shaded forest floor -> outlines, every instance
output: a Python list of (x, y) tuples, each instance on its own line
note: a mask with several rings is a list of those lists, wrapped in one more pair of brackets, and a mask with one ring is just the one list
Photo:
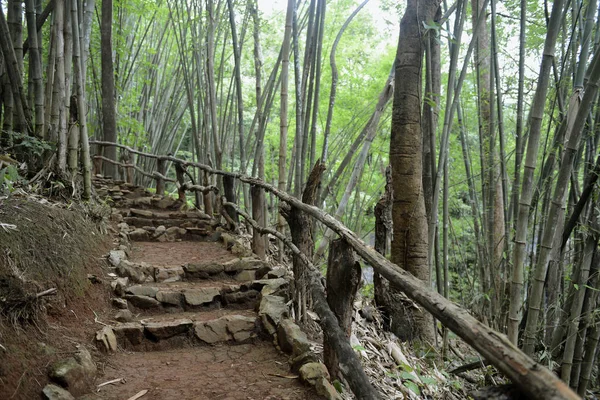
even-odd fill
[[(56, 361), (74, 355), (81, 345), (91, 352), (98, 369), (95, 385), (116, 378), (122, 379), (122, 383), (103, 386), (99, 393), (88, 395), (87, 399), (122, 399), (131, 397), (143, 389), (149, 390), (143, 398), (154, 399), (178, 398), (183, 399), (313, 399), (318, 397), (314, 390), (300, 383), (297, 376), (290, 373), (286, 357), (269, 342), (256, 337), (240, 344), (220, 343), (213, 346), (199, 346), (186, 341), (169, 341), (147, 352), (122, 347), (112, 356), (99, 351), (94, 340), (95, 333), (107, 323), (115, 323), (114, 295), (109, 284), (115, 277), (106, 260), (106, 254), (119, 243), (116, 225), (100, 221), (111, 212), (105, 205), (93, 210), (51, 202), (42, 197), (23, 194), (0, 199), (0, 312), (0, 399), (40, 399), (42, 389), (48, 382), (48, 367)], [(183, 241), (167, 243), (135, 242), (131, 248), (129, 260), (157, 265), (178, 265), (190, 262), (227, 262), (234, 258), (220, 243)], [(176, 311), (143, 310), (130, 305), (136, 320), (171, 321), (181, 318), (214, 319), (233, 314), (256, 318), (251, 309), (223, 309), (213, 304), (200, 310)], [(230, 276), (223, 279), (194, 282), (168, 282), (161, 285), (172, 289), (203, 288), (236, 283)], [(48, 295), (37, 296), (49, 289), (57, 289)]]
[[(209, 346), (200, 344), (195, 337), (173, 338), (136, 347), (120, 342), (118, 351), (111, 356), (98, 351), (93, 335), (106, 324), (115, 324), (114, 292), (110, 287), (115, 271), (106, 261), (106, 253), (119, 245), (119, 223), (106, 223), (111, 210), (105, 205), (82, 206), (51, 202), (41, 196), (21, 194), (0, 199), (0, 336), (0, 399), (39, 399), (42, 388), (48, 383), (48, 366), (55, 361), (73, 355), (81, 345), (90, 351), (98, 368), (95, 385), (119, 378), (121, 382), (104, 386), (86, 399), (125, 399), (147, 389), (146, 399), (161, 399), (312, 399), (318, 397), (313, 388), (303, 385), (296, 374), (290, 372), (288, 358), (270, 343), (253, 334), (249, 340), (219, 342)], [(402, 344), (383, 330), (380, 319), (366, 321), (357, 310), (354, 321), (352, 344), (361, 354), (365, 368), (372, 381), (387, 398), (418, 398), (457, 399), (466, 398), (478, 387), (504, 381), (491, 369), (484, 369), (454, 377), (443, 370), (475, 359), (476, 355), (459, 340), (452, 340), (453, 349), (464, 359), (445, 363), (445, 369), (436, 354), (423, 354)], [(190, 263), (227, 263), (236, 258), (220, 243), (182, 240), (171, 242), (133, 241), (128, 251), (130, 262), (167, 269)], [(217, 298), (209, 304), (195, 308), (162, 306), (145, 310), (131, 305), (134, 323), (167, 323), (175, 321), (215, 321), (233, 315), (243, 318), (255, 318), (254, 303), (224, 304)], [(232, 286), (241, 283), (231, 274), (208, 279), (145, 283), (141, 286), (174, 292)], [(317, 353), (321, 350), (319, 331), (312, 337)], [(369, 300), (362, 299), (356, 310), (372, 307)], [(49, 289), (57, 289), (51, 295), (37, 296)]]
[[(41, 391), (48, 381), (46, 367), (53, 362), (75, 352), (79, 343), (93, 350), (90, 339), (98, 326), (94, 318), (107, 318), (110, 314), (108, 289), (96, 279), (103, 276), (105, 262), (103, 256), (111, 246), (111, 237), (102, 232), (99, 225), (90, 219), (91, 211), (57, 202), (50, 202), (45, 198), (23, 193), (0, 199), (0, 269), (0, 399), (39, 399)], [(37, 294), (53, 288), (58, 290), (53, 294), (37, 298)]]

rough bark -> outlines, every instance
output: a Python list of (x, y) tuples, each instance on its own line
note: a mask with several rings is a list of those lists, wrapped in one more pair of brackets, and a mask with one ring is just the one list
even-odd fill
[[(327, 300), (329, 306), (335, 315), (342, 330), (346, 335), (348, 341), (350, 337), (352, 321), (353, 305), (361, 280), (361, 267), (355, 256), (354, 251), (343, 239), (339, 239), (332, 242), (330, 246), (326, 278)], [(339, 365), (340, 361), (333, 349), (332, 343), (324, 342), (324, 361), (331, 375), (335, 379), (340, 379), (343, 375), (340, 370)]]
[[(430, 276), (428, 262), (428, 230), (422, 183), (422, 142), (421, 119), (422, 83), (421, 76), (424, 46), (421, 30), (423, 22), (433, 20), (439, 4), (437, 0), (418, 1), (410, 0), (400, 25), (400, 38), (396, 58), (396, 76), (390, 145), (390, 157), (394, 195), (392, 214), (394, 235), (391, 248), (392, 261), (424, 282), (429, 284)], [(403, 340), (419, 339), (424, 342), (433, 343), (434, 335), (432, 317), (422, 310), (398, 307), (393, 310), (392, 323), (392, 331)]]
[[(312, 259), (314, 250), (313, 225), (313, 218), (305, 213), (294, 207), (292, 207), (287, 218), (291, 233), (292, 241), (309, 259)], [(293, 261), (293, 267), (296, 289), (295, 298), (296, 316), (306, 322), (307, 312), (309, 280), (306, 263), (299, 257), (294, 254)], [(302, 203), (314, 205), (321, 180), (321, 178), (326, 166), (318, 161), (315, 165), (308, 179), (302, 195)]]
[[(260, 222), (264, 221), (265, 199), (264, 190), (256, 186), (252, 186), (250, 192), (252, 199), (252, 213), (253, 219)], [(254, 229), (253, 231), (252, 248), (253, 252), (261, 259), (266, 259), (268, 240), (267, 236), (261, 234), (258, 230)]]
[[(375, 238), (374, 249), (380, 254), (385, 257), (388, 249), (388, 242), (391, 242), (392, 224), (391, 210), (393, 197), (392, 186), (391, 169), (388, 165), (386, 169), (386, 181), (385, 192), (374, 208), (375, 224)], [(389, 282), (374, 270), (373, 280), (374, 278), (374, 297), (376, 305), (382, 310), (387, 318), (389, 316), (386, 310), (391, 304), (388, 298), (389, 286)]]
[[(232, 177), (224, 176), (223, 179), (224, 194), (228, 202), (236, 203), (237, 201), (235, 190), (235, 181)], [(234, 208), (226, 206), (225, 209), (228, 214), (236, 224), (239, 224), (239, 217), (237, 213)]]
[(159, 159), (158, 161), (157, 159), (157, 170), (160, 175), (156, 179), (156, 194), (160, 196), (163, 196), (165, 191), (165, 180), (161, 177), (166, 175), (166, 161), (164, 160)]

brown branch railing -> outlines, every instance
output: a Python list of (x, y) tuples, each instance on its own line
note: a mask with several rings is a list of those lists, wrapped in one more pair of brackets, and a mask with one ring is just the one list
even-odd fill
[[(332, 216), (317, 207), (309, 205), (265, 182), (239, 173), (217, 170), (204, 164), (182, 160), (175, 157), (150, 154), (116, 143), (96, 141), (89, 143), (101, 146), (115, 146), (145, 157), (171, 161), (184, 166), (192, 166), (208, 173), (236, 179), (244, 183), (261, 188), (271, 193), (282, 201), (316, 219), (343, 238), (373, 269), (399, 288), (410, 298), (433, 315), (441, 323), (460, 337), (509, 378), (530, 398), (543, 400), (560, 399), (580, 399), (577, 395), (561, 380), (547, 368), (533, 360), (514, 345), (505, 336), (477, 320), (465, 310), (436, 292), (411, 274), (403, 270), (369, 247), (348, 228)], [(358, 399), (374, 399), (379, 397), (369, 383), (365, 383), (366, 376), (357, 356), (350, 346), (332, 311), (326, 301), (320, 273), (308, 258), (285, 236), (271, 229), (261, 227), (235, 204), (224, 201), (225, 205), (233, 208), (253, 226), (256, 230), (273, 235), (283, 241), (308, 267), (315, 310), (321, 319), (323, 331), (340, 341), (334, 349), (344, 364), (341, 370)]]

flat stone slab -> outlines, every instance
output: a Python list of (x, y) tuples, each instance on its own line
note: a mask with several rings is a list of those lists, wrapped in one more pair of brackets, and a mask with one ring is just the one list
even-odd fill
[(130, 262), (123, 259), (118, 266), (116, 270), (117, 274), (121, 277), (127, 277), (131, 282), (136, 283), (143, 283), (146, 279), (146, 275), (143, 268), (139, 265)]
[(154, 272), (154, 278), (155, 282), (174, 282), (183, 280), (185, 274), (183, 266), (176, 266), (174, 267), (155, 267)]
[(255, 330), (256, 324), (256, 318), (248, 317), (240, 315), (231, 315), (223, 317), (227, 322), (227, 329), (232, 336), (236, 342), (242, 342), (250, 338), (253, 334)]
[(227, 272), (246, 270), (251, 270), (260, 268), (266, 265), (265, 261), (251, 257), (245, 257), (243, 258), (235, 259), (225, 263), (223, 263), (224, 271)]
[(183, 302), (183, 295), (180, 291), (174, 290), (159, 290), (156, 295), (156, 299), (161, 303), (173, 306), (181, 306)]
[(278, 332), (277, 337), (280, 348), (283, 351), (294, 356), (298, 356), (310, 350), (310, 343), (306, 335), (295, 322), (290, 319), (283, 319), (278, 326)]
[(143, 217), (150, 218), (154, 216), (154, 214), (153, 212), (148, 210), (136, 209), (132, 208), (131, 210), (130, 208), (130, 214), (134, 216), (138, 216)]
[(141, 323), (137, 322), (131, 322), (129, 323), (123, 323), (113, 326), (113, 330), (117, 339), (131, 343), (132, 345), (136, 345), (141, 344), (144, 338), (144, 327)]
[(196, 337), (205, 343), (212, 344), (220, 342), (225, 342), (232, 339), (227, 330), (227, 322), (223, 318), (219, 318), (219, 319), (195, 323), (194, 328), (194, 332)]
[(214, 263), (191, 263), (187, 264), (183, 267), (185, 274), (189, 274), (193, 276), (203, 277), (207, 277), (211, 275), (215, 275), (224, 272), (224, 268), (222, 264), (212, 262)]
[(212, 344), (220, 342), (232, 341), (241, 342), (245, 341), (255, 336), (256, 318), (240, 315), (228, 315), (218, 319), (194, 323), (194, 332), (196, 337), (205, 343)]
[(130, 294), (140, 296), (145, 296), (149, 297), (156, 298), (156, 295), (159, 289), (151, 286), (136, 285), (134, 286), (128, 287), (125, 291), (126, 294)]
[(154, 298), (148, 296), (138, 295), (126, 295), (125, 297), (129, 303), (136, 307), (143, 309), (148, 309), (152, 308), (159, 307), (161, 303)]
[(237, 281), (242, 282), (252, 281), (256, 279), (256, 270), (243, 270), (241, 271), (235, 275), (234, 279)]
[[(219, 263), (215, 262), (195, 263), (189, 263), (184, 266), (184, 270), (186, 274), (196, 275), (200, 277), (214, 275), (224, 272), (228, 273), (232, 273), (249, 270), (255, 270), (266, 265), (264, 261), (250, 257), (235, 259), (225, 262)], [(249, 274), (245, 280), (252, 280), (256, 277)]]
[(187, 333), (193, 325), (193, 321), (189, 319), (176, 319), (178, 320), (159, 322), (149, 322), (144, 324), (144, 328), (151, 336), (157, 340), (163, 340), (175, 336)]
[(264, 327), (271, 335), (275, 334), (278, 325), (282, 318), (288, 317), (288, 310), (284, 297), (269, 295), (264, 295), (261, 300), (258, 314)]
[(53, 384), (49, 384), (44, 387), (43, 392), (43, 399), (48, 400), (76, 400), (71, 393), (59, 386)]
[(220, 288), (212, 287), (201, 287), (203, 288), (191, 289), (186, 289), (183, 293), (184, 298), (187, 305), (192, 306), (200, 306), (204, 304), (210, 303), (214, 301), (216, 297), (220, 296), (221, 292)]

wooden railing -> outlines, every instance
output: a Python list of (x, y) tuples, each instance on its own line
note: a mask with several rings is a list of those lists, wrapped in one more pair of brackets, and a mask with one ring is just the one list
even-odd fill
[[(293, 210), (315, 219), (333, 231), (377, 272), (394, 284), (410, 298), (433, 315), (437, 320), (464, 340), (500, 371), (512, 380), (524, 394), (533, 399), (580, 399), (577, 395), (551, 371), (532, 359), (515, 346), (503, 335), (477, 320), (464, 309), (440, 295), (414, 276), (402, 269), (368, 246), (353, 232), (332, 216), (317, 207), (305, 203), (291, 195), (261, 180), (238, 173), (218, 170), (204, 164), (182, 160), (175, 157), (154, 155), (136, 150), (124, 145), (107, 142), (93, 141), (89, 143), (101, 146), (116, 146), (142, 156), (164, 161), (172, 161), (177, 168), (194, 167), (207, 174), (223, 176), (224, 193), (234, 193), (235, 180), (271, 193)], [(340, 372), (347, 381), (353, 393), (360, 399), (378, 399), (378, 395), (369, 382), (358, 357), (350, 345), (347, 334), (337, 321), (344, 318), (332, 311), (326, 297), (320, 271), (300, 249), (299, 244), (281, 233), (257, 223), (257, 214), (250, 216), (235, 203), (235, 199), (222, 196), (220, 200), (223, 206), (220, 210), (233, 222), (239, 214), (253, 227), (256, 235), (270, 234), (281, 240), (304, 265), (309, 282), (314, 311), (319, 315), (326, 341), (340, 361)], [(166, 173), (155, 174), (150, 176), (164, 181)], [(206, 186), (196, 188), (204, 193), (214, 191)], [(296, 225), (293, 229), (303, 229)], [(178, 186), (185, 185), (177, 181)]]

